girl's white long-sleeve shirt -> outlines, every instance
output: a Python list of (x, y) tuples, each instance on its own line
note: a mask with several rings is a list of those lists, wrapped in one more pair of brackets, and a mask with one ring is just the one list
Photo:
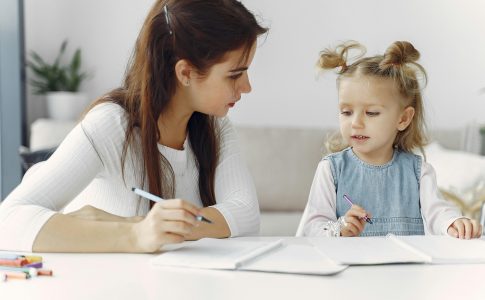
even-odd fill
[[(49, 159), (34, 166), (27, 172), (22, 181), (0, 205), (0, 250), (32, 251), (32, 247), (36, 237), (42, 227), (55, 213), (62, 212), (67, 213), (81, 208), (86, 205), (91, 205), (113, 214), (125, 217), (145, 215), (149, 212), (149, 201), (138, 196), (131, 191), (131, 187), (140, 187), (142, 159), (140, 155), (128, 148), (123, 178), (122, 173), (121, 158), (127, 123), (127, 118), (123, 107), (113, 103), (104, 103), (94, 107), (68, 135)], [(253, 181), (240, 153), (235, 131), (228, 119), (224, 117), (219, 123), (221, 149), (215, 176), (215, 196), (217, 204), (213, 206), (224, 216), (232, 236), (253, 234), (258, 232), (260, 223), (259, 207)], [(199, 174), (195, 157), (190, 146), (190, 142), (186, 139), (183, 150), (176, 150), (158, 144), (159, 150), (168, 161), (173, 169), (175, 186), (175, 198), (183, 199), (202, 207), (198, 185)], [(134, 143), (139, 143), (140, 137), (136, 131)]]
[[(297, 231), (297, 236), (327, 236), (328, 232), (324, 230), (329, 221), (333, 222), (337, 222), (336, 209), (336, 195), (335, 186), (331, 170), (330, 162), (324, 159), (318, 164), (311, 188), (308, 201)], [(422, 159), (420, 182), (420, 198), (421, 214), (423, 219), (425, 234), (446, 235), (448, 227), (457, 219), (463, 217), (459, 209), (452, 203), (443, 199), (440, 194), (437, 186), (436, 175), (433, 167)]]

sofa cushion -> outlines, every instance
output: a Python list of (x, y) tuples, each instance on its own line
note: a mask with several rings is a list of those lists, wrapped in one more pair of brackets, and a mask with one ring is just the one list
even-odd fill
[(303, 212), (263, 212), (261, 213), (261, 217), (260, 236), (294, 236), (296, 233)]
[(331, 131), (319, 129), (297, 128), (281, 128), (273, 127), (267, 128), (237, 127), (238, 136), (241, 149), (250, 171), (254, 179), (260, 205), (262, 211), (303, 211), (306, 204), (309, 191), (318, 162), (322, 159), (324, 151), (324, 143)]
[(437, 176), (437, 183), (439, 188), (456, 196), (463, 201), (465, 206), (470, 207), (474, 205), (476, 201), (482, 202), (485, 197), (485, 157), (471, 153), (462, 151), (450, 150), (443, 147), (438, 143), (434, 142), (427, 146), (425, 150), (427, 161), (435, 168)]

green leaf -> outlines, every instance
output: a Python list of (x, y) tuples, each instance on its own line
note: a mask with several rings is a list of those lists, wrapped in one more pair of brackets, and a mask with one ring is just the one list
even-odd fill
[(55, 60), (54, 65), (55, 67), (59, 66), (60, 61), (64, 53), (67, 46), (67, 40), (64, 40), (61, 45), (59, 53)]
[(36, 76), (41, 77), (46, 77), (46, 76), (48, 72), (47, 68), (43, 67), (44, 68), (37, 67), (33, 65), (29, 65), (29, 66)]
[(82, 82), (88, 78), (87, 72), (81, 72), (81, 66), (82, 62), (80, 49), (76, 49), (68, 65), (62, 65), (62, 59), (67, 47), (67, 40), (64, 40), (61, 45), (59, 52), (53, 64), (49, 64), (39, 55), (34, 51), (30, 51), (30, 59), (26, 61), (26, 67), (30, 69), (34, 78), (29, 81), (33, 88), (35, 93), (40, 94), (44, 94), (51, 91), (68, 91), (77, 92)]
[(34, 63), (40, 66), (47, 66), (47, 64), (45, 62), (36, 52), (32, 51), (30, 53), (31, 56), (34, 61), (34, 62), (31, 63), (34, 64)]
[(81, 50), (79, 49), (78, 48), (75, 52), (75, 53), (71, 62), (70, 67), (71, 73), (75, 74), (79, 70), (81, 63)]

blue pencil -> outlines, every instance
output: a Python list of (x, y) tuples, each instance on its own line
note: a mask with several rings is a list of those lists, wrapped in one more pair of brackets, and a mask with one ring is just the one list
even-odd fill
[(11, 260), (15, 260), (19, 258), (19, 257), (23, 257), (22, 255), (12, 254), (0, 254), (0, 259)]
[[(157, 196), (150, 193), (134, 187), (132, 187), (132, 191), (136, 194), (143, 197), (153, 201), (156, 202), (164, 201), (165, 199), (162, 198)], [(196, 216), (196, 218), (198, 221), (202, 221), (207, 223), (212, 224), (212, 221), (208, 219), (201, 215)]]

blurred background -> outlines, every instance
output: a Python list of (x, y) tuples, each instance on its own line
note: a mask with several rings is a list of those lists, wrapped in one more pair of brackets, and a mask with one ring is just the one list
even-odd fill
[[(409, 40), (422, 53), (421, 62), (429, 73), (429, 84), (425, 92), (429, 126), (434, 127), (451, 127), (462, 126), (474, 121), (480, 122), (485, 121), (485, 94), (480, 94), (480, 90), (485, 88), (485, 36), (482, 31), (485, 26), (485, 2), (477, 0), (454, 1), (450, 0), (407, 1), (353, 0), (334, 1), (320, 0), (286, 1), (264, 0), (242, 0), (244, 4), (256, 14), (262, 23), (270, 28), (269, 34), (261, 41), (250, 72), (253, 92), (245, 97), (238, 107), (230, 112), (233, 122), (251, 125), (268, 125), (318, 127), (335, 126), (337, 120), (335, 78), (331, 72), (317, 80), (314, 66), (320, 50), (350, 39), (357, 40), (367, 47), (369, 55), (381, 53), (395, 40)], [(70, 46), (66, 54), (78, 47), (82, 49), (84, 68), (93, 74), (92, 79), (86, 81), (81, 88), (92, 99), (119, 85), (136, 38), (146, 14), (152, 4), (153, 0), (87, 0), (83, 1), (65, 0), (25, 0), (25, 47), (27, 51), (34, 50), (47, 59), (53, 60), (62, 41), (68, 38)], [(27, 103), (28, 123), (45, 116), (45, 106), (42, 100), (28, 94)]]
[[(381, 54), (394, 40), (409, 40), (421, 53), (421, 62), (428, 73), (429, 82), (424, 92), (427, 122), (430, 130), (448, 130), (460, 133), (455, 149), (478, 154), (482, 151), (479, 129), (485, 122), (485, 36), (482, 31), (485, 26), (485, 2), (477, 0), (456, 1), (452, 0), (387, 0), (343, 0), (339, 1), (321, 0), (281, 1), (269, 0), (242, 0), (244, 4), (256, 15), (261, 23), (270, 28), (269, 34), (259, 40), (258, 50), (249, 72), (253, 89), (228, 115), (237, 126), (248, 128), (292, 128), (325, 129), (338, 127), (337, 100), (335, 84), (336, 75), (330, 72), (317, 77), (315, 63), (321, 50), (350, 39), (358, 41), (367, 47), (367, 54)], [(152, 4), (153, 0), (22, 0), (2, 0), (0, 8), (2, 12), (0, 78), (2, 93), (0, 107), (2, 137), (0, 141), (1, 156), (0, 165), (3, 186), (1, 192), (2, 200), (20, 179), (21, 169), (14, 166), (18, 163), (18, 142), (28, 148), (32, 139), (33, 124), (39, 120), (49, 120), (45, 95), (35, 95), (28, 81), (32, 74), (22, 67), (31, 50), (47, 61), (53, 61), (58, 54), (62, 41), (68, 40), (65, 56), (66, 60), (73, 56), (75, 50), (80, 48), (82, 55), (82, 67), (89, 75), (78, 89), (91, 101), (121, 84), (126, 65), (145, 16)], [(18, 88), (14, 87), (15, 100), (5, 94), (7, 87), (12, 87), (12, 80), (18, 80)], [(19, 61), (17, 73), (5, 69), (8, 62)], [(5, 55), (7, 43), (11, 52), (10, 58)]]

